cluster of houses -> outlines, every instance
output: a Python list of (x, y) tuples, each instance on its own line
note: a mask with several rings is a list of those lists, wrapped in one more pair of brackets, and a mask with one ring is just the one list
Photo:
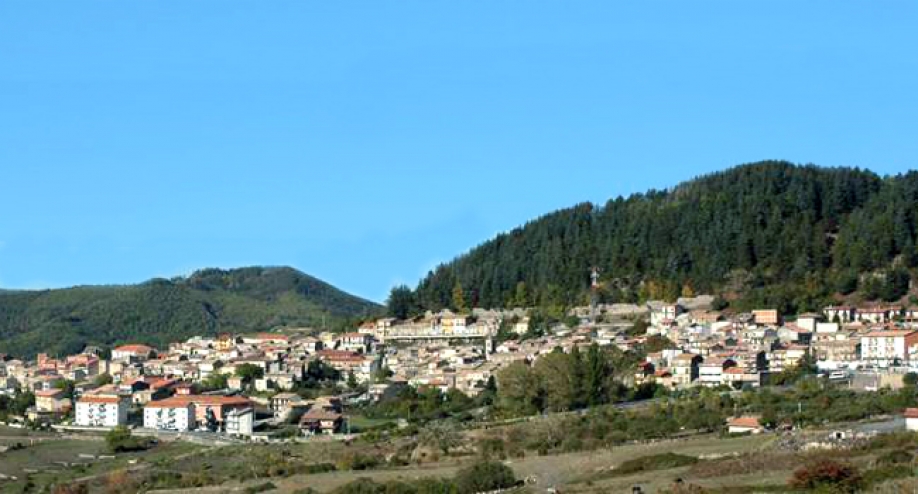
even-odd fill
[(788, 322), (775, 310), (758, 310), (750, 313), (727, 316), (712, 310), (687, 310), (679, 304), (665, 304), (651, 309), (651, 324), (645, 337), (660, 336), (672, 342), (672, 348), (649, 354), (636, 371), (636, 382), (654, 381), (673, 388), (692, 386), (760, 386), (770, 373), (780, 372), (797, 365), (805, 357), (809, 356), (822, 372), (846, 375), (854, 370), (867, 370), (879, 374), (900, 375), (912, 366), (918, 367), (918, 309), (889, 306), (863, 308), (849, 307), (827, 307), (820, 313), (801, 313)]
[[(0, 393), (31, 391), (36, 398), (26, 418), (51, 424), (66, 420), (74, 428), (108, 428), (133, 423), (152, 430), (169, 431), (210, 431), (236, 436), (253, 436), (259, 416), (275, 416), (281, 403), (269, 396), (294, 389), (303, 379), (306, 366), (313, 360), (322, 360), (345, 375), (367, 380), (377, 367), (378, 357), (372, 354), (371, 336), (353, 334), (323, 335), (324, 339), (308, 336), (299, 337), (277, 334), (264, 334), (207, 338), (196, 337), (170, 346), (164, 351), (137, 344), (120, 346), (112, 350), (109, 358), (104, 358), (101, 349), (88, 347), (82, 354), (58, 359), (41, 354), (31, 362), (0, 356)], [(345, 419), (340, 400), (298, 400), (295, 407), (303, 412), (296, 417), (305, 434), (332, 434), (344, 430)], [(227, 388), (207, 393), (201, 392), (202, 384), (213, 375), (226, 375)], [(236, 371), (244, 365), (259, 367), (261, 376), (246, 384)]]
[[(652, 338), (667, 342), (666, 349), (648, 354), (633, 375), (633, 384), (653, 382), (672, 388), (707, 386), (756, 387), (765, 383), (768, 375), (797, 365), (808, 354), (826, 372), (869, 367), (879, 373), (918, 364), (918, 310), (899, 307), (826, 307), (821, 314), (800, 314), (788, 321), (775, 310), (759, 310), (746, 314), (722, 314), (691, 298), (673, 304), (654, 302), (641, 306), (601, 306), (571, 310), (578, 325), (556, 324), (539, 332), (543, 336), (495, 342), (498, 333), (530, 334), (527, 310), (474, 310), (463, 315), (444, 310), (407, 321), (386, 318), (364, 323), (352, 332), (341, 334), (290, 330), (283, 332), (191, 338), (160, 350), (137, 344), (117, 347), (107, 356), (98, 348), (87, 347), (81, 354), (54, 359), (44, 354), (29, 362), (0, 356), (0, 393), (21, 389), (33, 391), (36, 401), (29, 418), (48, 420), (69, 416), (76, 427), (111, 427), (135, 421), (152, 430), (184, 431), (203, 430), (248, 437), (261, 424), (298, 424), (304, 434), (333, 434), (348, 430), (343, 404), (348, 400), (378, 400), (403, 386), (436, 388), (444, 392), (455, 389), (474, 397), (502, 367), (517, 361), (531, 362), (559, 348), (565, 351), (596, 344), (630, 350)], [(304, 399), (297, 392), (314, 360), (338, 370), (343, 382), (365, 384), (363, 396)], [(216, 376), (225, 376), (226, 388), (203, 394), (201, 385)], [(631, 332), (634, 317), (650, 318), (646, 335)], [(254, 366), (262, 370), (252, 382), (244, 382), (237, 369)], [(63, 381), (74, 383), (71, 390), (59, 384)]]

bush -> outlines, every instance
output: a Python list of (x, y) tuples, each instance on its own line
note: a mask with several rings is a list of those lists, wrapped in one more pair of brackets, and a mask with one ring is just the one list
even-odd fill
[(914, 460), (914, 456), (909, 450), (893, 450), (882, 455), (877, 458), (876, 463), (879, 466), (888, 466), (909, 464)]
[(278, 487), (270, 481), (265, 483), (249, 487), (247, 487), (244, 491), (245, 494), (256, 494), (273, 490), (274, 490)]
[(862, 477), (854, 466), (837, 462), (832, 460), (825, 459), (796, 470), (790, 482), (791, 487), (799, 489), (829, 489), (839, 492), (850, 493), (857, 492), (863, 483)]
[(872, 451), (891, 448), (906, 449), (910, 449), (918, 447), (918, 435), (910, 431), (902, 431), (885, 434), (881, 434), (873, 438), (865, 445), (860, 448), (865, 451)]
[(433, 479), (422, 479), (409, 482), (395, 481), (391, 481), (384, 483), (378, 483), (366, 478), (361, 478), (340, 487), (331, 492), (335, 494), (455, 494), (455, 486), (449, 480)]
[(374, 455), (365, 454), (358, 452), (353, 452), (339, 459), (336, 465), (336, 469), (344, 471), (349, 470), (369, 470), (375, 468), (383, 463), (383, 460)]
[(507, 458), (506, 445), (503, 439), (499, 438), (488, 438), (480, 440), (478, 450), (483, 459), (496, 459), (503, 460)]
[(867, 471), (863, 477), (863, 485), (870, 486), (881, 484), (887, 481), (905, 478), (913, 476), (913, 470), (910, 466), (904, 465), (896, 465), (892, 466), (887, 466)]
[(109, 450), (114, 453), (141, 451), (149, 448), (152, 444), (150, 440), (145, 438), (136, 437), (132, 435), (130, 430), (123, 426), (119, 426), (106, 433), (105, 438), (106, 443)]
[(698, 459), (694, 457), (672, 453), (661, 454), (641, 457), (630, 460), (624, 462), (612, 472), (615, 475), (629, 475), (634, 473), (658, 470), (662, 470), (692, 465), (698, 462)]
[(511, 487), (517, 484), (516, 477), (512, 469), (500, 462), (484, 460), (462, 470), (456, 474), (455, 481), (458, 494), (473, 494)]

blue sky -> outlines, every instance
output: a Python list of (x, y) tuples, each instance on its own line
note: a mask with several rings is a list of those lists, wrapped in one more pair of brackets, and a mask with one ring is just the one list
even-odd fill
[(381, 301), (395, 282), (415, 283), (428, 269), (494, 235), (559, 207), (667, 186), (699, 174), (750, 161), (775, 158), (833, 166), (861, 166), (885, 174), (914, 168), (918, 151), (918, 2), (612, 2), (468, 1), (329, 2), (299, 1), (2, 2), (0, 13), (0, 288), (35, 288), (140, 281), (210, 266), (291, 265), (357, 294)]

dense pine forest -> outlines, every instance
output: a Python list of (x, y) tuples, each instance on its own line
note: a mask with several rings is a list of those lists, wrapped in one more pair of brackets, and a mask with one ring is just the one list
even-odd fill
[(716, 293), (739, 309), (761, 306), (775, 307), (787, 312), (818, 309), (823, 303), (844, 298), (895, 301), (906, 296), (918, 258), (916, 250), (916, 216), (918, 205), (918, 171), (886, 178), (857, 168), (825, 168), (770, 161), (744, 165), (697, 178), (669, 189), (616, 198), (601, 206), (585, 203), (546, 215), (493, 239), (429, 273), (414, 291), (399, 286), (392, 293), (399, 306), (423, 309), (512, 306), (567, 306), (587, 303), (590, 296), (589, 269), (598, 267), (602, 276), (599, 294), (602, 302), (637, 302), (649, 299), (669, 299), (700, 293)]
[(141, 342), (160, 347), (196, 335), (212, 335), (222, 332), (245, 332), (268, 329), (280, 325), (320, 327), (324, 323), (332, 326), (354, 318), (374, 314), (379, 308), (376, 304), (345, 293), (321, 281), (290, 268), (251, 267), (231, 270), (208, 269), (199, 271), (186, 278), (156, 279), (138, 285), (120, 286), (91, 286), (39, 291), (0, 291), (0, 352), (29, 356), (42, 351), (54, 354), (78, 353), (87, 343), (105, 346), (127, 342)]

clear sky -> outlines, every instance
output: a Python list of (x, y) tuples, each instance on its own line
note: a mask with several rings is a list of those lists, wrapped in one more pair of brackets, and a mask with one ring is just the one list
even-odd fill
[(395, 282), (415, 283), (428, 269), (498, 233), (557, 208), (667, 186), (699, 174), (750, 161), (775, 158), (833, 166), (861, 166), (887, 175), (916, 167), (918, 139), (918, 2), (776, 1), (671, 2), (415, 1), (8, 1), (0, 3), (0, 288), (38, 288), (85, 284), (136, 282), (210, 266), (291, 265), (364, 297), (382, 301)]

